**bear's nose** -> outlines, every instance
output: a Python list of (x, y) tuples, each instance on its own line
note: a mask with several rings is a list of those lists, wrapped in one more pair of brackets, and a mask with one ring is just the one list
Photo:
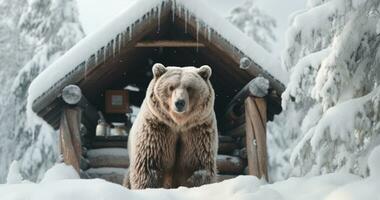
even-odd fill
[(178, 99), (175, 103), (175, 105), (177, 112), (183, 112), (185, 107), (185, 100), (181, 99), (179, 101)]

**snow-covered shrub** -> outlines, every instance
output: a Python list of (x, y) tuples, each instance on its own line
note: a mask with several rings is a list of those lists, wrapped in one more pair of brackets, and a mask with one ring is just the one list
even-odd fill
[(368, 176), (367, 156), (375, 146), (380, 144), (380, 89), (379, 85), (380, 77), (380, 34), (379, 29), (380, 19), (379, 8), (380, 0), (309, 0), (307, 9), (297, 13), (293, 16), (290, 28), (287, 33), (287, 45), (283, 57), (284, 67), (290, 71), (291, 75), (286, 91), (282, 95), (283, 112), (275, 118), (273, 122), (268, 123), (268, 144), (270, 169), (271, 177), (275, 180), (283, 179), (292, 176), (299, 176), (309, 174), (313, 175), (337, 171), (351, 172), (363, 176)]

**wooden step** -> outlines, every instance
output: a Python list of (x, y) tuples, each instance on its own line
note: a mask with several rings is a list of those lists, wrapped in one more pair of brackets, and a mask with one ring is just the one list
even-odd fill
[(123, 148), (102, 148), (100, 149), (96, 149), (88, 150), (86, 154), (87, 159), (89, 163), (90, 168), (113, 167), (120, 168), (128, 168), (129, 166), (129, 158), (127, 149)]

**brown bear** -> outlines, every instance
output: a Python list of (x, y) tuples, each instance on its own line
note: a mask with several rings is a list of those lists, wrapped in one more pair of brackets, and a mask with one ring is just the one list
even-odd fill
[(216, 174), (216, 161), (218, 141), (216, 121), (214, 110), (214, 91), (210, 83), (211, 69), (208, 65), (199, 68), (191, 67), (166, 67), (161, 64), (155, 64), (152, 70), (154, 76), (149, 85), (139, 113), (131, 129), (128, 142), (128, 148), (130, 159), (129, 171), (123, 184), (133, 189), (156, 188), (175, 188), (179, 186), (198, 186), (213, 182)]

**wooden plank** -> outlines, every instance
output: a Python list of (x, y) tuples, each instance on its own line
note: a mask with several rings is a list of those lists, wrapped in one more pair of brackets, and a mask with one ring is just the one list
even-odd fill
[(199, 48), (204, 47), (206, 46), (202, 43), (196, 41), (178, 40), (156, 40), (154, 41), (144, 41), (138, 42), (135, 46), (135, 47), (140, 48), (158, 48), (162, 47), (179, 48)]
[[(68, 119), (70, 118), (72, 113), (71, 112), (68, 116), (66, 110), (68, 108), (65, 108), (64, 112), (62, 112), (60, 124), (60, 135), (61, 153), (63, 156), (64, 161), (66, 164), (71, 165), (75, 168), (79, 174), (80, 170), (80, 165), (79, 161), (80, 155), (77, 151), (81, 152), (81, 150), (78, 150), (77, 136), (72, 136), (72, 131), (75, 126), (72, 126), (73, 119)], [(79, 129), (78, 132), (79, 134)]]
[(248, 97), (245, 102), (246, 113), (247, 141), (248, 170), (249, 175), (254, 175), (260, 178), (265, 177), (268, 181), (267, 166), (267, 160), (266, 137), (266, 126), (265, 128), (266, 120), (266, 101), (262, 98)]

